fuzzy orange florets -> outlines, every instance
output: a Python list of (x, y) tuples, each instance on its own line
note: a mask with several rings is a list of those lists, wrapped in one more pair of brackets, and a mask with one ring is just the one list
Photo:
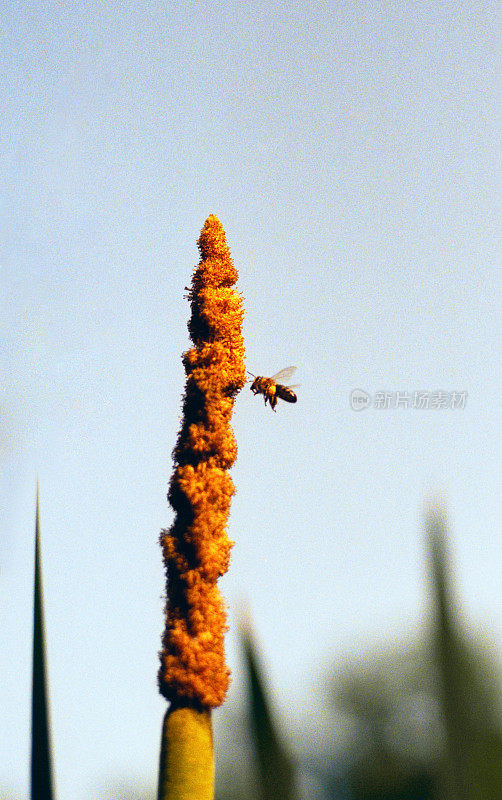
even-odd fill
[(162, 532), (161, 539), (167, 575), (166, 629), (163, 636), (159, 677), (160, 692), (170, 701), (190, 701), (205, 708), (216, 707), (223, 702), (230, 681), (224, 655), (224, 633), (226, 629), (226, 613), (215, 581), (227, 571), (232, 543), (225, 532), (234, 485), (227, 471), (237, 456), (236, 442), (229, 424), (235, 397), (245, 382), (244, 349), (241, 327), (244, 314), (241, 297), (232, 287), (237, 278), (221, 223), (215, 215), (206, 220), (198, 242), (201, 260), (193, 275), (189, 295), (192, 313), (188, 326), (194, 346), (182, 357), (187, 376), (182, 425), (174, 452), (175, 466), (168, 497), (176, 515), (171, 530)]

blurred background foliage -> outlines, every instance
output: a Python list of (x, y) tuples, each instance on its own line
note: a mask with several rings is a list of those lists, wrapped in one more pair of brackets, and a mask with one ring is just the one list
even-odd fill
[[(306, 740), (296, 747), (294, 756), (286, 750), (287, 732), (279, 730), (253, 637), (248, 628), (242, 632), (242, 643), (248, 681), (248, 707), (237, 720), (228, 718), (226, 732), (235, 744), (225, 748), (217, 767), (217, 800), (267, 800), (303, 797), (319, 800), (502, 800), (502, 684), (500, 663), (483, 637), (466, 630), (452, 583), (444, 517), (439, 510), (432, 510), (427, 521), (430, 586), (430, 619), (413, 640), (402, 641), (358, 655), (327, 678), (328, 692), (325, 718), (316, 720), (323, 731), (313, 753)], [(331, 712), (332, 726), (343, 729), (343, 737), (326, 737), (326, 720)], [(303, 705), (301, 697), (291, 699), (296, 709)], [(307, 730), (315, 729), (315, 718)]]
[[(309, 712), (309, 698), (299, 696), (290, 698), (298, 724), (305, 726), (295, 735), (280, 718), (267, 683), (265, 660), (261, 655), (248, 618), (241, 626), (241, 640), (247, 687), (246, 701), (240, 709), (228, 704), (219, 712), (216, 739), (216, 800), (396, 800), (502, 800), (502, 675), (500, 662), (484, 637), (467, 630), (453, 584), (444, 516), (439, 509), (431, 509), (426, 523), (430, 596), (428, 622), (413, 638), (352, 654), (351, 660), (324, 676), (324, 696), (318, 706)], [(155, 786), (142, 786), (133, 780), (111, 785), (98, 794), (107, 800), (144, 800), (155, 795)], [(41, 621), (42, 598), (38, 554), (38, 516), (37, 512), (37, 550), (35, 632), (40, 628), (34, 651), (34, 670), (39, 670), (44, 648)], [(32, 735), (33, 752), (50, 737), (34, 712)], [(51, 799), (51, 776), (46, 776), (47, 794), (32, 794), (32, 800)], [(34, 693), (47, 691), (34, 685)]]

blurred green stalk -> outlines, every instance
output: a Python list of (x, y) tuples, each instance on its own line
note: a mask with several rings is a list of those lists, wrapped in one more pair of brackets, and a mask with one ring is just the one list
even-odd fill
[(274, 721), (272, 708), (266, 690), (249, 624), (246, 620), (241, 626), (241, 634), (246, 670), (248, 675), (250, 722), (258, 768), (259, 782), (261, 789), (260, 800), (296, 800), (295, 773), (294, 767), (281, 739), (281, 735)]
[(454, 608), (453, 595), (449, 578), (449, 569), (446, 545), (446, 520), (444, 510), (437, 506), (430, 509), (427, 518), (427, 530), (429, 545), (435, 612), (433, 641), (439, 678), (440, 695), (446, 738), (446, 779), (444, 789), (449, 800), (468, 800), (469, 796), (469, 735), (466, 712), (467, 700), (464, 693), (468, 690), (462, 656), (464, 650)]

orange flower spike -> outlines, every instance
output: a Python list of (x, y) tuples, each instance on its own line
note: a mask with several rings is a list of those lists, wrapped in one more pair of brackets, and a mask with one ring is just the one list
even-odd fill
[(188, 703), (206, 710), (223, 703), (229, 682), (229, 672), (224, 658), (225, 609), (215, 581), (227, 571), (232, 543), (225, 532), (234, 485), (227, 471), (235, 461), (237, 450), (234, 436), (229, 424), (236, 394), (245, 385), (244, 347), (241, 329), (244, 312), (241, 297), (233, 287), (237, 279), (222, 225), (216, 216), (210, 216), (206, 221), (198, 242), (201, 259), (193, 274), (189, 296), (192, 312), (188, 327), (194, 346), (182, 357), (187, 375), (182, 424), (174, 452), (175, 467), (168, 496), (175, 513), (175, 520), (170, 530), (162, 532), (161, 539), (167, 576), (166, 626), (160, 656), (159, 685), (161, 693), (175, 704)]

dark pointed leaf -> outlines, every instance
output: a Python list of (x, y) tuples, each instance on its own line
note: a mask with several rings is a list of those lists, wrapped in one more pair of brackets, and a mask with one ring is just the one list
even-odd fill
[(45, 654), (45, 643), (43, 607), (42, 573), (40, 547), (39, 511), (38, 490), (37, 486), (37, 495), (35, 539), (34, 618), (33, 655), (32, 712), (31, 762), (31, 800), (54, 800), (51, 759), (46, 661)]

